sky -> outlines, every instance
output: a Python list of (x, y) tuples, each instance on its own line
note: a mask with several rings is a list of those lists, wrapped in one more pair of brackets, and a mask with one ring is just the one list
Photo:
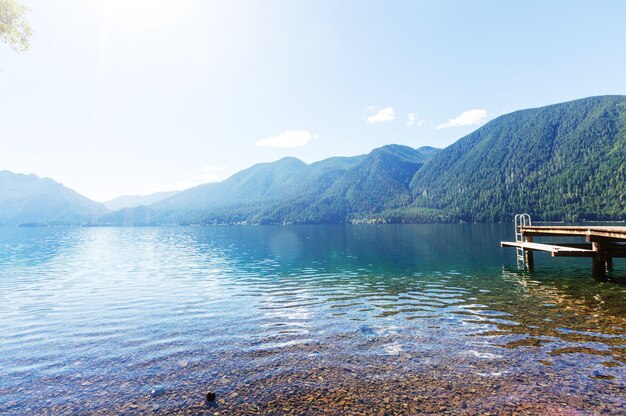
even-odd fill
[(626, 93), (626, 1), (515, 1), (221, 0), (18, 0), (30, 8), (27, 17), (35, 33), (29, 51), (17, 53), (0, 43), (0, 169), (52, 178), (94, 200), (105, 201), (120, 195), (139, 195), (185, 188), (222, 179), (254, 164), (295, 156), (309, 163), (332, 156), (360, 155), (386, 144), (445, 147), (494, 118), (508, 112), (597, 95)]

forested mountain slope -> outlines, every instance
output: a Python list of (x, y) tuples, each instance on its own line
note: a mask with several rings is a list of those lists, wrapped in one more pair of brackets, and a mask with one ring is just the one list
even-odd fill
[[(412, 199), (409, 185), (412, 177), (439, 149), (428, 147), (416, 149), (400, 145), (388, 145), (376, 149), (364, 156), (359, 157), (348, 169), (335, 171), (332, 181), (327, 181), (322, 187), (318, 187), (314, 193), (305, 194), (299, 192), (262, 212), (254, 218), (256, 221), (277, 223), (286, 222), (303, 222), (307, 223), (326, 222), (345, 222), (356, 218), (376, 216), (376, 214), (387, 210), (406, 206)], [(324, 161), (318, 163), (328, 163)]]
[(291, 156), (274, 162), (258, 164), (237, 173), (222, 182), (205, 184), (175, 194), (146, 206), (132, 207), (110, 212), (101, 204), (90, 200), (49, 179), (0, 171), (0, 219), (2, 226), (23, 223), (127, 225), (163, 224), (302, 223), (334, 223), (354, 221), (415, 222), (478, 222), (509, 221), (516, 213), (527, 212), (537, 221), (626, 220), (626, 96), (600, 96), (516, 112), (496, 118), (443, 150), (427, 147), (416, 149), (407, 146), (389, 145), (372, 150), (369, 154), (352, 157), (333, 157), (309, 165)]
[(415, 196), (412, 207), (436, 209), (446, 220), (487, 221), (509, 220), (517, 212), (529, 212), (535, 219), (550, 220), (575, 220), (624, 219), (626, 212), (626, 96), (602, 96), (587, 98), (540, 108), (519, 111), (499, 117), (443, 150), (415, 174), (410, 186)]
[(247, 223), (301, 223), (344, 222), (349, 220), (355, 215), (372, 215), (387, 209), (406, 206), (412, 199), (409, 184), (416, 171), (439, 150), (431, 147), (416, 149), (399, 145), (389, 145), (374, 150), (367, 155), (351, 157), (333, 157), (309, 165), (295, 158), (284, 158), (274, 162), (255, 165), (234, 175), (222, 182), (205, 184), (182, 192), (147, 207), (119, 211), (102, 217), (100, 222), (107, 224), (152, 224), (167, 223), (182, 224)]

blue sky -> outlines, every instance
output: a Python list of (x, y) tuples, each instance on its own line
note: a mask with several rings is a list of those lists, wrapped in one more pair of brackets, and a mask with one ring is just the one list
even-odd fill
[(0, 169), (51, 177), (99, 202), (124, 194), (139, 194), (190, 187), (208, 181), (220, 180), (255, 163), (271, 161), (290, 155), (311, 162), (335, 155), (357, 155), (388, 143), (444, 147), (502, 113), (595, 95), (626, 94), (626, 1), (524, 1), (273, 1), (45, 0), (19, 0), (31, 8), (28, 17), (35, 32), (30, 51), (19, 54), (0, 44)]

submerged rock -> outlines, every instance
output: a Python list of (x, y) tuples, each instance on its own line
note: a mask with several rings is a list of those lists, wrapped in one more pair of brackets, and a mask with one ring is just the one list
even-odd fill
[(374, 334), (374, 331), (369, 325), (363, 324), (359, 327), (359, 331), (364, 334)]
[(151, 389), (151, 394), (150, 392), (151, 397), (156, 397), (160, 396), (165, 393), (166, 389), (166, 387), (164, 386), (155, 386), (155, 387)]

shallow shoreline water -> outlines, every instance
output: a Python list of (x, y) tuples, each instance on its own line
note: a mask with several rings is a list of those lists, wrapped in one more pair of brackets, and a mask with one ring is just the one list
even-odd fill
[[(537, 257), (535, 274), (516, 270), (514, 254), (497, 247), (498, 240), (510, 238), (510, 225), (385, 225), (258, 227), (174, 227), (131, 229), (19, 229), (0, 233), (0, 400), (0, 414), (377, 414), (613, 414), (626, 413), (626, 322), (624, 262), (617, 262), (610, 282), (593, 281), (586, 261)], [(209, 389), (218, 395), (215, 404), (203, 400)]]

